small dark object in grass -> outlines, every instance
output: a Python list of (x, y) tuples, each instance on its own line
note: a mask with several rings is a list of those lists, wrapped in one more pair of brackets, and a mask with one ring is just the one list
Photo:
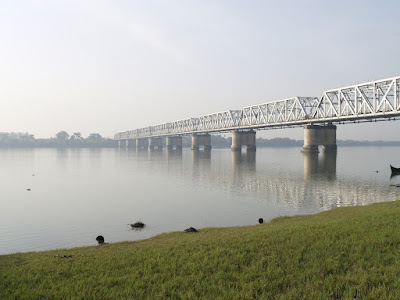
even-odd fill
[(186, 232), (199, 232), (193, 227), (191, 227), (184, 230)]
[(263, 218), (259, 218), (258, 220), (259, 224), (262, 224), (264, 222)]
[(72, 255), (55, 255), (57, 256), (53, 256), (56, 258), (72, 258)]
[(140, 221), (133, 224), (130, 224), (132, 228), (144, 228), (145, 226), (146, 225), (142, 222)]

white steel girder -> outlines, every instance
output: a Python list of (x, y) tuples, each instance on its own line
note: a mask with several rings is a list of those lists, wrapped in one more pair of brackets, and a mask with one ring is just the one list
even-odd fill
[(163, 136), (180, 135), (194, 133), (219, 132), (223, 131), (258, 128), (292, 126), (310, 123), (319, 123), (362, 120), (369, 119), (389, 118), (400, 115), (400, 103), (399, 99), (400, 89), (400, 76), (391, 78), (325, 91), (320, 99), (313, 97), (296, 97), (245, 107), (241, 110), (229, 110), (217, 113), (172, 122), (119, 133), (114, 136), (115, 140), (142, 138), (154, 136)]
[(332, 121), (351, 120), (378, 118), (396, 116), (400, 115), (399, 96), (400, 77), (386, 79), (327, 91), (324, 92), (310, 118), (317, 121), (322, 120)]

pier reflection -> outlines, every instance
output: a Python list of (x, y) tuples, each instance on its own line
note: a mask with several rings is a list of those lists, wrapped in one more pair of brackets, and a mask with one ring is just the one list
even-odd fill
[(254, 151), (247, 151), (242, 153), (241, 151), (233, 151), (231, 152), (232, 162), (232, 169), (234, 173), (237, 172), (256, 171), (256, 152)]
[(196, 162), (200, 160), (206, 160), (210, 161), (211, 157), (211, 150), (192, 150), (192, 156), (193, 162)]
[[(388, 200), (395, 196), (395, 190), (372, 180), (360, 180), (354, 177), (345, 176), (337, 177), (337, 152), (308, 153), (292, 155), (289, 159), (286, 155), (289, 151), (244, 152), (223, 150), (214, 150), (213, 154), (209, 151), (199, 151), (183, 150), (183, 152), (172, 152), (166, 151), (148, 154), (141, 152), (136, 153), (139, 159), (148, 159), (148, 164), (140, 164), (147, 168), (151, 168), (159, 172), (163, 171), (162, 165), (167, 165), (166, 171), (169, 176), (173, 176), (178, 180), (187, 180), (199, 186), (225, 191), (233, 196), (248, 193), (248, 199), (256, 197), (258, 201), (277, 206), (292, 207), (300, 211), (317, 211), (330, 209), (341, 206), (365, 205), (371, 203), (380, 201), (384, 198)], [(169, 163), (162, 163), (162, 160)]]
[(319, 177), (323, 177), (328, 180), (335, 180), (336, 176), (336, 172), (337, 152), (324, 152), (320, 154), (311, 152), (303, 152), (304, 162), (304, 177), (306, 180), (310, 180), (317, 176)]
[(209, 150), (193, 150), (191, 151), (192, 159), (192, 174), (193, 178), (197, 183), (199, 180), (203, 180), (203, 177), (209, 177), (207, 176), (214, 177), (213, 172), (211, 168), (211, 151)]
[(167, 147), (166, 152), (166, 158), (169, 162), (170, 161), (182, 160), (182, 149), (168, 149)]
[[(163, 160), (164, 158), (165, 153), (162, 152), (164, 151), (157, 149), (148, 149), (146, 152), (149, 159), (155, 160)], [(138, 151), (139, 154), (142, 151)]]

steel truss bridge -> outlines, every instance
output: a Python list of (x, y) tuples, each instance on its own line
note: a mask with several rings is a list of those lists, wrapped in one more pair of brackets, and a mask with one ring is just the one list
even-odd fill
[(168, 136), (176, 136), (188, 134), (220, 132), (236, 130), (257, 129), (267, 129), (299, 126), (307, 124), (316, 124), (350, 122), (358, 122), (385, 119), (392, 119), (400, 115), (400, 76), (326, 91), (319, 98), (313, 97), (296, 97), (245, 107), (241, 110), (229, 110), (217, 113), (147, 127), (115, 134), (114, 139), (119, 140)]

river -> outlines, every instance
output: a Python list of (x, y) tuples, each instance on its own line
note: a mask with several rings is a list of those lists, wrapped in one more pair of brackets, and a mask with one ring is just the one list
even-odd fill
[[(232, 152), (228, 149), (213, 149), (211, 153), (186, 149), (181, 152), (172, 151), (153, 152), (122, 149), (0, 149), (1, 208), (0, 213), (0, 254), (34, 251), (94, 245), (96, 236), (102, 234), (107, 242), (129, 241), (148, 238), (164, 232), (179, 231), (192, 226), (196, 228), (253, 225), (261, 216), (266, 221), (279, 216), (316, 213), (338, 207), (360, 205), (400, 199), (400, 189), (390, 185), (400, 184), (400, 176), (390, 177), (389, 163), (400, 167), (400, 147), (339, 147), (337, 153), (302, 154), (299, 148), (258, 148), (256, 153)], [(147, 225), (143, 230), (133, 230), (129, 224), (140, 220)]]

